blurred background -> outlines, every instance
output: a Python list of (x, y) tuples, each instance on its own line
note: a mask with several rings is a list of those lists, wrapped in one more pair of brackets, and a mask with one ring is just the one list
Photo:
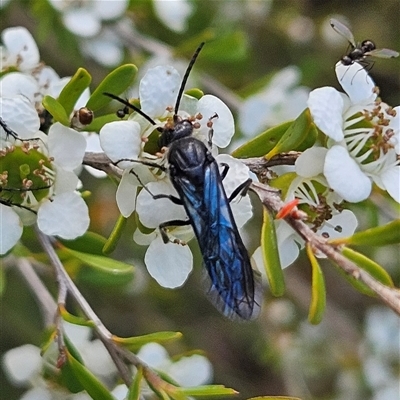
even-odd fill
[[(308, 91), (320, 86), (333, 86), (340, 90), (334, 71), (334, 65), (346, 52), (348, 43), (329, 26), (329, 19), (334, 16), (351, 28), (357, 42), (370, 38), (378, 46), (400, 51), (400, 0), (379, 0), (347, 1), (343, 0), (207, 1), (129, 1), (120, 16), (111, 20), (98, 18), (100, 29), (93, 34), (80, 16), (71, 21), (65, 10), (73, 4), (85, 4), (90, 15), (92, 1), (1, 1), (0, 30), (13, 26), (25, 26), (33, 35), (40, 49), (41, 59), (61, 76), (72, 76), (78, 67), (84, 67), (93, 75), (93, 89), (112, 68), (126, 62), (133, 63), (144, 70), (158, 61), (176, 56), (184, 69), (200, 40), (208, 41), (195, 67), (193, 83), (206, 92), (218, 95), (230, 106), (237, 120), (237, 144), (268, 127), (296, 116), (304, 105)], [(133, 220), (128, 223), (125, 234), (112, 257), (133, 263), (136, 268), (133, 281), (122, 286), (90, 281), (83, 276), (76, 283), (108, 328), (118, 336), (130, 336), (168, 330), (183, 332), (183, 339), (166, 346), (171, 355), (194, 349), (202, 349), (214, 366), (214, 382), (235, 388), (241, 399), (263, 395), (290, 395), (308, 399), (362, 399), (391, 400), (400, 399), (399, 376), (399, 319), (376, 300), (359, 294), (340, 275), (332, 264), (322, 261), (328, 294), (326, 315), (321, 325), (313, 326), (307, 322), (311, 271), (308, 260), (303, 255), (285, 271), (287, 290), (284, 298), (273, 298), (267, 292), (260, 319), (248, 324), (233, 323), (223, 318), (206, 299), (201, 283), (201, 260), (197, 244), (191, 243), (195, 257), (195, 270), (182, 288), (173, 290), (163, 288), (150, 278), (143, 263), (144, 248), (134, 244), (132, 236), (135, 227)], [(6, 286), (0, 301), (0, 354), (24, 343), (41, 344), (43, 321), (34, 300), (16, 271), (8, 268)], [(83, 171), (81, 178), (86, 188), (94, 193), (89, 199), (92, 230), (105, 236), (109, 235), (119, 215), (115, 201), (115, 185), (107, 179), (98, 180)], [(400, 103), (400, 58), (390, 60), (374, 59), (370, 73), (380, 88), (383, 100), (394, 107)], [(380, 197), (353, 207), (361, 228), (388, 221), (386, 199)], [(359, 249), (386, 267), (398, 287), (400, 283), (399, 247), (387, 246), (383, 250)], [(243, 112), (247, 101), (264, 92), (263, 121), (251, 126)], [(261, 208), (254, 202), (255, 216), (248, 225), (245, 240), (251, 255), (257, 246)], [(11, 386), (2, 372), (0, 376), (0, 399), (18, 399), (25, 390)], [(53, 275), (43, 276), (53, 294), (57, 290)], [(70, 310), (75, 312), (75, 305), (70, 303)], [(96, 3), (114, 3), (104, 0)]]

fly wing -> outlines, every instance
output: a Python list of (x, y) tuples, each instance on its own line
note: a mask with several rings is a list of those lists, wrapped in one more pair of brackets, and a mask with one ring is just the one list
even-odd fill
[(249, 320), (256, 318), (259, 313), (262, 290), (259, 276), (252, 270), (249, 257), (238, 231), (222, 182), (216, 161), (204, 165), (202, 185), (194, 184), (192, 179), (184, 179), (180, 177), (174, 177), (177, 182), (177, 188), (189, 216), (199, 244), (203, 257), (204, 264), (207, 270), (209, 279), (209, 297), (218, 310), (230, 319)]
[(368, 56), (372, 56), (382, 58), (395, 58), (399, 56), (399, 52), (389, 49), (383, 48), (381, 49), (375, 49), (369, 52), (366, 52), (365, 55)]
[(333, 29), (342, 36), (350, 43), (353, 48), (356, 48), (357, 46), (353, 35), (349, 28), (342, 23), (336, 19), (332, 18), (331, 20), (330, 18), (330, 24)]

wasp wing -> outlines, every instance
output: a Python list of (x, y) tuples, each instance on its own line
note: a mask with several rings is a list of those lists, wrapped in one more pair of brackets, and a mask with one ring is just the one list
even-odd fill
[(331, 20), (330, 18), (330, 24), (333, 29), (342, 36), (350, 43), (353, 48), (356, 48), (357, 46), (353, 35), (349, 28), (342, 23), (336, 19), (332, 18)]
[(249, 256), (239, 234), (223, 185), (217, 162), (213, 160), (212, 162), (205, 162), (198, 176), (194, 177), (193, 174), (189, 177), (181, 173), (170, 176), (179, 194), (194, 229), (210, 280), (209, 296), (211, 300), (218, 310), (230, 319), (237, 319), (248, 320), (256, 318), (260, 310), (260, 302), (262, 291), (259, 276), (251, 267)]
[(395, 58), (399, 56), (399, 52), (389, 49), (383, 48), (381, 49), (375, 49), (371, 51), (365, 53), (366, 56), (370, 56), (382, 58)]

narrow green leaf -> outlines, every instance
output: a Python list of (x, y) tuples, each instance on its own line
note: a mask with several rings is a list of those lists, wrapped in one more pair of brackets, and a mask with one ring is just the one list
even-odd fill
[(104, 106), (110, 103), (111, 99), (103, 94), (105, 92), (109, 92), (118, 95), (122, 93), (132, 85), (136, 76), (137, 71), (137, 67), (133, 64), (126, 64), (117, 68), (107, 75), (92, 94), (86, 105), (90, 109), (94, 111), (99, 109)]
[(72, 324), (83, 326), (91, 327), (95, 327), (95, 325), (93, 321), (71, 314), (62, 306), (59, 306), (59, 310), (60, 314), (63, 319), (64, 320)]
[(270, 159), (274, 156), (280, 153), (283, 153), (295, 150), (307, 139), (311, 130), (315, 126), (312, 121), (311, 115), (309, 109), (305, 109), (300, 115), (291, 125), (283, 135), (278, 142), (274, 148), (266, 154), (265, 158)]
[(123, 346), (133, 351), (137, 350), (144, 345), (151, 342), (164, 343), (170, 341), (179, 339), (182, 337), (182, 333), (178, 332), (165, 331), (163, 332), (157, 332), (145, 335), (139, 336), (134, 337), (124, 338), (113, 336), (113, 341), (118, 344)]
[(98, 234), (93, 232), (87, 231), (85, 234), (73, 240), (67, 240), (60, 238), (58, 239), (63, 245), (69, 249), (93, 254), (102, 255), (102, 250), (106, 243), (107, 239), (102, 236)]
[(67, 351), (67, 362), (70, 367), (76, 378), (82, 386), (92, 398), (94, 400), (115, 400), (108, 390), (88, 369), (78, 361)]
[(201, 90), (197, 88), (193, 88), (185, 91), (185, 94), (195, 98), (198, 100), (204, 96), (204, 92)]
[(120, 215), (109, 237), (104, 245), (102, 250), (105, 255), (112, 253), (115, 249), (122, 235), (124, 229), (126, 225), (127, 219), (121, 215)]
[(133, 379), (133, 381), (129, 389), (128, 394), (127, 400), (139, 400), (141, 392), (140, 388), (141, 382), (143, 378), (143, 368), (140, 366), (138, 366), (137, 371)]
[(307, 254), (311, 264), (312, 268), (312, 291), (311, 302), (309, 310), (308, 319), (310, 323), (315, 324), (319, 324), (322, 320), (325, 311), (326, 305), (326, 293), (324, 276), (317, 260), (312, 250), (311, 246), (307, 243), (306, 248)]
[(65, 110), (67, 115), (71, 114), (77, 101), (81, 95), (89, 86), (91, 82), (92, 78), (88, 71), (83, 68), (79, 68), (72, 78), (70, 80), (64, 87), (61, 92), (58, 98), (59, 103), (63, 106)]
[(364, 255), (356, 251), (346, 247), (343, 247), (342, 254), (347, 258), (355, 263), (361, 268), (368, 272), (370, 275), (383, 284), (390, 287), (394, 287), (394, 284), (390, 276), (385, 269), (374, 261), (370, 259)]
[(260, 157), (265, 155), (274, 148), (278, 142), (294, 121), (289, 121), (271, 128), (265, 131), (249, 141), (245, 143), (241, 146), (232, 152), (232, 156), (238, 158)]
[(285, 291), (285, 285), (283, 271), (280, 262), (277, 239), (276, 234), (274, 220), (271, 214), (265, 208), (263, 211), (263, 223), (261, 231), (261, 245), (264, 264), (269, 282), (271, 293), (275, 296), (282, 296)]
[(231, 388), (228, 388), (222, 385), (203, 385), (205, 386), (189, 387), (185, 387), (179, 388), (179, 391), (187, 396), (224, 396), (237, 395), (238, 393), (237, 391)]
[(55, 99), (49, 95), (47, 95), (43, 98), (42, 103), (45, 108), (53, 117), (55, 121), (55, 122), (59, 122), (65, 126), (69, 126), (70, 124), (69, 118), (67, 113), (63, 106)]
[(129, 264), (109, 258), (104, 256), (100, 256), (95, 254), (90, 254), (77, 251), (69, 249), (65, 249), (68, 253), (78, 259), (86, 265), (97, 270), (114, 275), (131, 275), (133, 272), (133, 266)]
[(400, 218), (385, 225), (372, 228), (366, 230), (361, 232), (358, 232), (351, 236), (346, 238), (341, 238), (333, 240), (332, 239), (332, 243), (339, 244), (363, 245), (370, 246), (381, 246), (400, 243)]

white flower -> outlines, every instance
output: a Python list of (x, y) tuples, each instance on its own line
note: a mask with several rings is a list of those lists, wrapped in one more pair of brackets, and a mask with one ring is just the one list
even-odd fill
[[(178, 243), (169, 242), (165, 244), (158, 228), (163, 223), (175, 220), (188, 222), (188, 217), (183, 207), (166, 198), (153, 200), (153, 195), (178, 196), (167, 174), (156, 167), (151, 169), (135, 161), (147, 161), (164, 168), (165, 157), (161, 159), (144, 152), (146, 138), (154, 131), (155, 127), (164, 127), (166, 122), (171, 120), (182, 78), (173, 67), (156, 67), (149, 70), (140, 82), (139, 89), (141, 108), (143, 112), (154, 120), (154, 125), (135, 113), (126, 121), (119, 121), (106, 124), (100, 132), (100, 143), (106, 154), (124, 170), (117, 192), (117, 204), (122, 214), (127, 218), (135, 209), (142, 224), (155, 231), (146, 235), (139, 231), (135, 232), (134, 239), (137, 243), (149, 246), (145, 256), (145, 262), (150, 274), (163, 286), (171, 288), (181, 286), (186, 280), (192, 269), (193, 257), (189, 247)], [(234, 133), (234, 123), (232, 114), (225, 104), (215, 96), (205, 95), (200, 100), (184, 95), (177, 113), (181, 119), (193, 118), (193, 137), (207, 143), (209, 139), (209, 121), (211, 117), (214, 132), (211, 140), (216, 146), (227, 147)], [(240, 162), (228, 156), (218, 156), (215, 162), (229, 164), (230, 169), (223, 182), (229, 197), (235, 188), (248, 179), (248, 168)], [(238, 226), (241, 227), (252, 215), (250, 200), (246, 197), (239, 202), (233, 202), (232, 207)], [(192, 228), (189, 224), (168, 229), (168, 237), (176, 238), (178, 242), (187, 242), (195, 236)], [(138, 194), (138, 189), (143, 185), (147, 187)]]
[(194, 10), (193, 4), (187, 0), (182, 0), (160, 1), (154, 0), (153, 4), (155, 11), (158, 17), (166, 26), (172, 30), (179, 32), (184, 32), (187, 28), (188, 19)]
[(152, 368), (164, 372), (169, 376), (179, 385), (183, 387), (191, 387), (203, 385), (211, 381), (213, 373), (210, 361), (204, 356), (197, 354), (182, 357), (175, 361), (172, 361), (169, 357), (167, 352), (164, 347), (157, 343), (149, 343), (141, 347), (141, 348), (137, 355), (140, 359)]
[[(358, 224), (356, 217), (350, 210), (342, 210), (339, 208), (342, 198), (329, 189), (328, 182), (322, 174), (328, 149), (321, 147), (312, 147), (303, 152), (300, 157), (296, 160), (295, 166), (295, 175), (291, 182), (284, 200), (287, 202), (297, 198), (299, 201), (299, 207), (309, 215), (308, 225), (318, 234), (330, 239), (349, 236), (353, 234)], [(300, 251), (304, 246), (304, 240), (283, 220), (277, 220), (275, 223), (279, 254), (282, 268), (286, 267), (293, 263), (299, 255)], [(262, 263), (260, 247), (253, 256), (253, 258), (258, 266)], [(326, 257), (321, 253), (317, 253), (316, 256), (322, 258)], [(294, 173), (289, 171), (288, 176)]]
[(308, 104), (315, 124), (330, 138), (323, 171), (330, 187), (344, 199), (351, 202), (358, 202), (366, 199), (370, 194), (373, 182), (400, 203), (400, 170), (398, 159), (400, 152), (400, 107), (392, 108), (380, 101), (377, 97), (374, 83), (366, 71), (357, 62), (347, 67), (340, 62), (336, 66), (336, 73), (340, 83), (346, 92), (347, 96), (329, 87), (319, 88), (310, 93)]
[(62, 13), (62, 19), (65, 26), (72, 32), (77, 35), (84, 37), (94, 37), (100, 32), (102, 25), (102, 21), (114, 20), (124, 14), (129, 4), (128, 0), (114, 0), (110, 1), (98, 0), (85, 0), (77, 2), (72, 2), (68, 0), (50, 0), (53, 7)]
[(310, 90), (306, 87), (298, 86), (300, 78), (300, 72), (298, 68), (293, 66), (289, 66), (276, 73), (266, 86), (261, 89), (258, 93), (249, 97), (245, 100), (240, 108), (239, 117), (239, 126), (241, 131), (247, 136), (253, 136), (260, 133), (264, 129), (268, 127), (273, 126), (291, 119), (295, 119), (306, 107), (306, 101)]
[[(14, 135), (18, 135), (17, 139), (1, 129), (0, 143), (2, 162), (2, 168), (0, 172), (0, 188), (1, 212), (0, 229), (1, 233), (0, 248), (0, 253), (4, 254), (14, 246), (22, 235), (22, 225), (30, 225), (37, 222), (39, 229), (44, 233), (50, 235), (56, 235), (66, 239), (73, 239), (81, 235), (87, 230), (89, 223), (88, 209), (86, 203), (76, 191), (79, 180), (73, 170), (81, 165), (86, 146), (86, 142), (83, 136), (79, 133), (58, 123), (51, 126), (48, 136), (39, 131), (39, 118), (31, 103), (25, 98), (18, 96), (13, 99), (0, 98), (2, 109), (6, 113), (1, 116), (9, 128), (16, 128)], [(22, 135), (16, 130), (23, 124)]]

